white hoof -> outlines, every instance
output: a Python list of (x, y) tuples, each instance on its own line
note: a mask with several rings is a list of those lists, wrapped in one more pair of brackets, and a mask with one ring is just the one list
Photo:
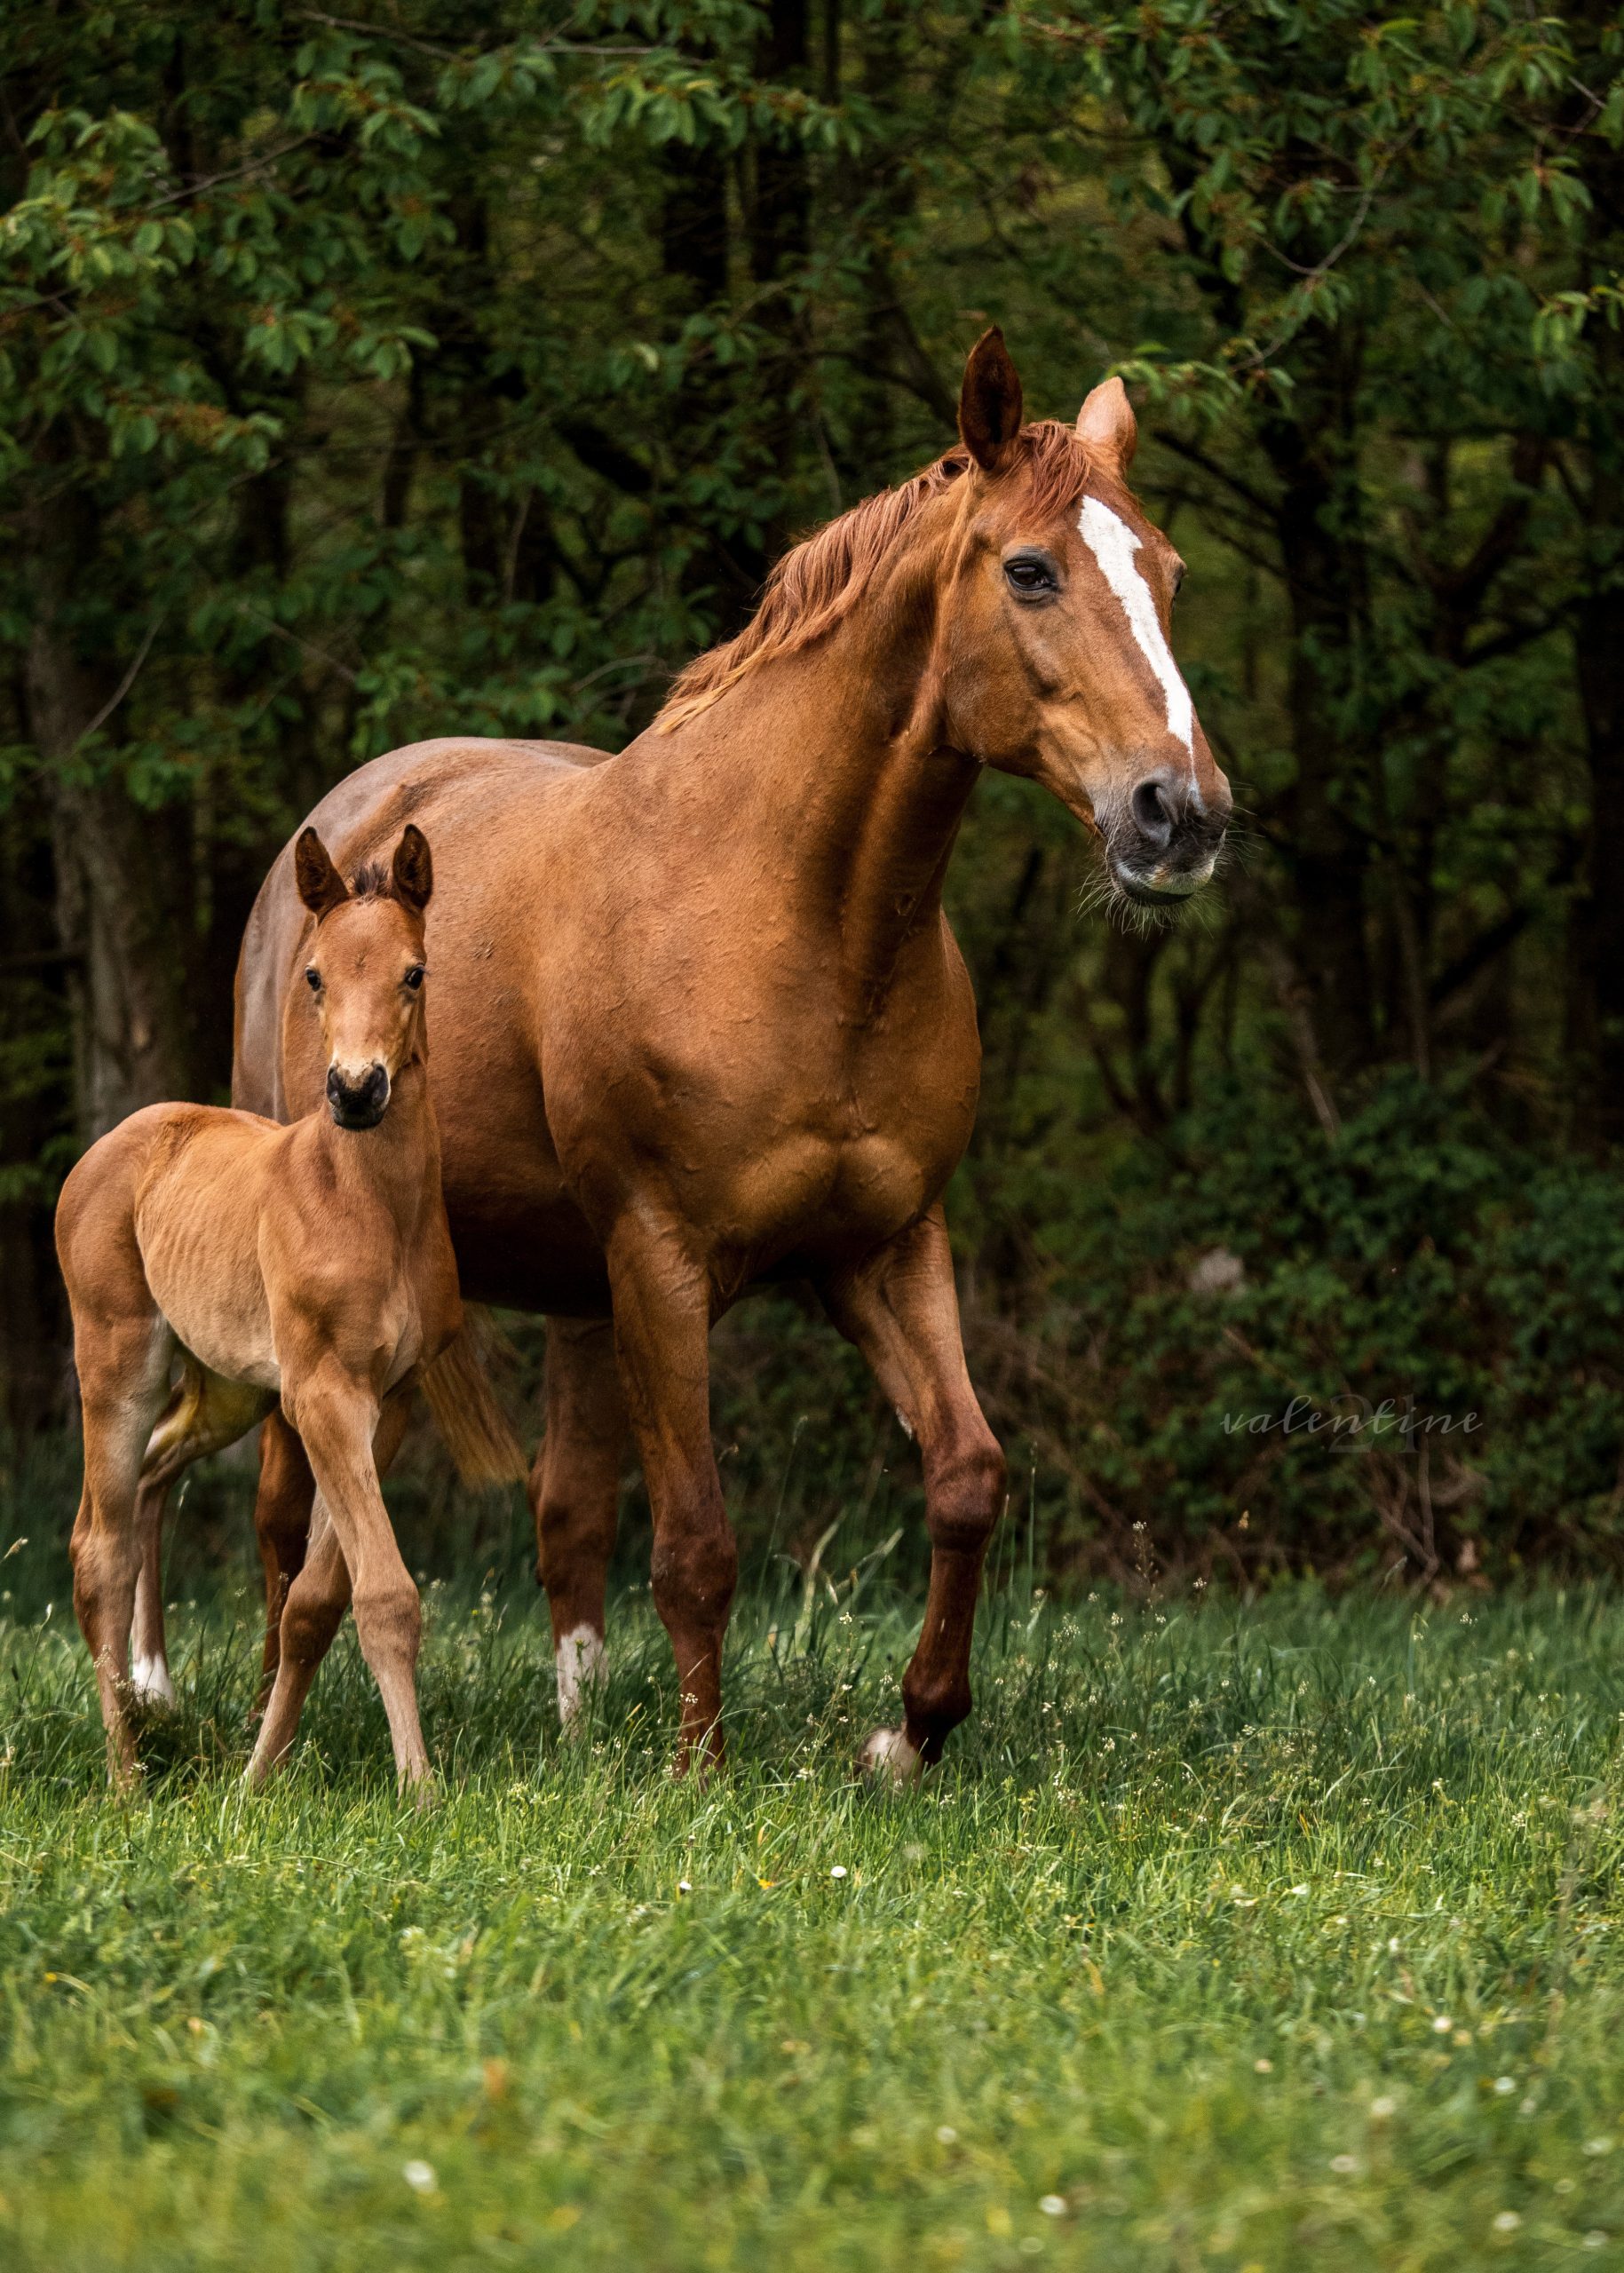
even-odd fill
[(917, 1781), (923, 1772), (922, 1754), (910, 1745), (901, 1729), (881, 1729), (875, 1731), (865, 1745), (860, 1759), (863, 1770), (879, 1783), (899, 1787)]
[(176, 1693), (166, 1662), (162, 1658), (139, 1656), (132, 1660), (130, 1678), (132, 1690), (147, 1702), (171, 1708), (177, 1704)]
[(566, 1635), (557, 1646), (556, 1661), (558, 1709), (561, 1728), (567, 1733), (578, 1723), (582, 1710), (585, 1688), (603, 1678), (606, 1652), (603, 1637), (584, 1623)]

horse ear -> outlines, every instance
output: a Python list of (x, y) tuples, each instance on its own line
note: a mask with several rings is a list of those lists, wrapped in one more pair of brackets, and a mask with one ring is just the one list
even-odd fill
[(1118, 479), (1125, 479), (1136, 450), (1137, 436), (1136, 417), (1121, 379), (1113, 376), (1095, 387), (1087, 396), (1079, 413), (1075, 430), (1081, 441), (1105, 459)]
[(392, 885), (395, 898), (420, 915), (431, 899), (433, 886), (432, 858), (427, 839), (415, 824), (408, 823), (392, 858)]
[(1001, 329), (994, 325), (983, 335), (970, 353), (963, 379), (958, 416), (961, 437), (978, 464), (989, 473), (996, 473), (1008, 463), (1022, 425), (1023, 399), (1020, 379), (1005, 345)]
[(307, 827), (300, 835), (295, 848), (296, 880), (300, 899), (307, 909), (320, 920), (350, 896), (314, 828)]

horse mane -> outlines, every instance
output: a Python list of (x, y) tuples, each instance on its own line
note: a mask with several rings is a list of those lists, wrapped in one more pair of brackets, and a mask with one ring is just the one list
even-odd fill
[(373, 859), (363, 863), (354, 873), (350, 881), (350, 897), (354, 900), (394, 899), (392, 868), (382, 860)]
[[(917, 511), (966, 472), (972, 460), (962, 442), (895, 487), (863, 500), (795, 546), (771, 569), (757, 614), (737, 636), (695, 658), (677, 677), (654, 724), (668, 733), (704, 709), (758, 665), (812, 645), (845, 618)], [(1092, 467), (1089, 454), (1072, 426), (1055, 421), (1037, 421), (1022, 427), (1019, 457), (999, 479), (1024, 471), (1031, 483), (1034, 513), (1046, 517), (1075, 504), (1083, 494)]]

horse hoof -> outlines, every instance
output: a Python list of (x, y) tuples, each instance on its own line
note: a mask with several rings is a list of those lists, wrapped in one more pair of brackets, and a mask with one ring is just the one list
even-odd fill
[(897, 1789), (917, 1781), (923, 1773), (922, 1755), (907, 1740), (902, 1729), (878, 1729), (871, 1735), (860, 1755), (861, 1770), (877, 1784)]

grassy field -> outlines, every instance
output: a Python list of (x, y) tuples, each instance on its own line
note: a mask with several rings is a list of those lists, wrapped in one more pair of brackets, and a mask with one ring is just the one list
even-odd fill
[(984, 1610), (977, 1717), (923, 1789), (886, 1800), (852, 1781), (855, 1745), (895, 1704), (908, 1604), (762, 1598), (741, 1606), (732, 1657), (733, 1771), (706, 1789), (668, 1779), (671, 1681), (646, 1593), (620, 1604), (613, 1677), (590, 1740), (558, 1740), (541, 1607), (532, 1595), (432, 1596), (423, 1699), (443, 1796), (424, 1814), (396, 1803), (380, 1709), (347, 1637), (318, 1685), (298, 1764), (267, 1799), (242, 1795), (252, 1604), (231, 1587), (176, 1617), (182, 1712), (147, 1730), (147, 1796), (108, 1806), (83, 1651), (63, 1602), (0, 1628), (0, 2261), (9, 2268), (1390, 2268), (1624, 2262), (1624, 1965), (1618, 1889), (1624, 1604), (1578, 1592), (1438, 1609), (1287, 1593), (1263, 1602), (1050, 1605), (1009, 1584)]

